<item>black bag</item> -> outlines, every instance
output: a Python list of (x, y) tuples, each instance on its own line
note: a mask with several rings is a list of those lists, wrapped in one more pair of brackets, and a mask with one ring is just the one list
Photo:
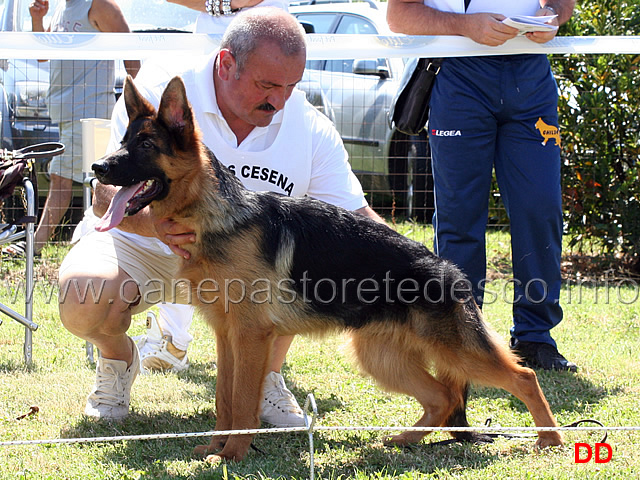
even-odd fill
[(435, 79), (440, 69), (442, 59), (414, 58), (407, 62), (399, 90), (392, 102), (389, 114), (391, 125), (401, 132), (413, 136), (418, 135), (423, 129), (427, 123), (429, 110), (429, 102)]
[[(412, 58), (406, 65), (400, 87), (392, 102), (389, 113), (390, 125), (403, 133), (414, 136), (419, 134), (424, 128), (427, 122), (429, 113), (429, 102), (434, 83), (442, 62), (442, 58), (429, 59), (423, 58), (418, 59)], [(471, 0), (465, 0), (464, 5), (466, 13)]]
[(38, 198), (37, 191), (37, 181), (35, 169), (33, 168), (32, 161), (39, 158), (45, 158), (54, 156), (63, 153), (66, 147), (63, 144), (56, 142), (48, 142), (25, 147), (19, 150), (12, 150), (0, 149), (0, 202), (5, 199), (11, 196), (16, 186), (22, 183), (24, 177), (28, 176), (32, 182), (35, 192), (36, 199)]

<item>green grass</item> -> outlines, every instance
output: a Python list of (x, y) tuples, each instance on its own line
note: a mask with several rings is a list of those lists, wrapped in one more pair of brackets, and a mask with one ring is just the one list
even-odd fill
[[(47, 248), (39, 264), (40, 277), (36, 288), (35, 319), (41, 327), (34, 333), (33, 364), (26, 367), (22, 360), (23, 327), (3, 316), (0, 328), (0, 441), (211, 431), (215, 425), (215, 343), (203, 321), (195, 321), (191, 331), (195, 339), (189, 350), (192, 367), (179, 374), (139, 376), (133, 389), (130, 418), (117, 425), (89, 421), (81, 415), (94, 375), (94, 366), (86, 362), (84, 342), (68, 333), (59, 323), (55, 293), (50, 299), (57, 266), (65, 248)], [(428, 446), (429, 442), (448, 438), (440, 433), (428, 436), (422, 444), (406, 450), (385, 448), (380, 441), (385, 432), (319, 432), (314, 435), (316, 478), (333, 479), (433, 478), (526, 479), (638, 478), (640, 474), (640, 432), (611, 432), (608, 439), (614, 453), (609, 464), (574, 464), (574, 442), (596, 443), (600, 436), (592, 432), (566, 433), (567, 447), (535, 452), (532, 439), (500, 439), (489, 445)], [(582, 418), (594, 418), (608, 426), (640, 426), (640, 304), (636, 298), (639, 289), (628, 281), (623, 287), (611, 282), (608, 290), (603, 286), (566, 287), (563, 293), (565, 320), (553, 331), (563, 353), (581, 367), (577, 375), (544, 372), (539, 374), (540, 383), (559, 422), (566, 424)], [(244, 462), (214, 467), (190, 457), (193, 447), (209, 439), (189, 438), (62, 445), (0, 446), (0, 479), (218, 479), (307, 478), (309, 474), (309, 447), (307, 434), (259, 434), (254, 442), (259, 451), (251, 451)], [(301, 337), (295, 339), (283, 373), (301, 404), (308, 393), (314, 394), (319, 410), (319, 426), (400, 426), (413, 424), (421, 412), (413, 398), (384, 394), (368, 379), (357, 373), (341, 349), (342, 338), (336, 335), (321, 342)], [(468, 415), (471, 425), (482, 425), (489, 416), (495, 426), (532, 426), (532, 419), (521, 402), (505, 392), (477, 386), (470, 399)], [(506, 338), (510, 324), (508, 268), (508, 235), (493, 232), (489, 237), (489, 263), (495, 270), (494, 290), (499, 293), (497, 301), (485, 306), (486, 319)], [(23, 267), (5, 259), (1, 267), (0, 301), (21, 312), (21, 299), (12, 302)], [(430, 230), (406, 224), (397, 226), (404, 233), (430, 244)], [(144, 316), (137, 316), (129, 333), (135, 335), (144, 332)], [(18, 420), (34, 404), (40, 412)]]

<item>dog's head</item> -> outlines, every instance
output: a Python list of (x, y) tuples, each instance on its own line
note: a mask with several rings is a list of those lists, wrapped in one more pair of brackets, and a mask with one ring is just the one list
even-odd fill
[(187, 99), (184, 84), (179, 77), (173, 78), (166, 87), (157, 111), (137, 90), (131, 78), (127, 77), (124, 87), (124, 98), (129, 120), (128, 127), (119, 149), (111, 154), (107, 155), (92, 165), (92, 169), (100, 182), (122, 187), (117, 192), (97, 229), (101, 231), (106, 231), (118, 225), (125, 216), (134, 215), (152, 202), (166, 199), (179, 182), (195, 168), (187, 163), (198, 158), (199, 135), (192, 111)]

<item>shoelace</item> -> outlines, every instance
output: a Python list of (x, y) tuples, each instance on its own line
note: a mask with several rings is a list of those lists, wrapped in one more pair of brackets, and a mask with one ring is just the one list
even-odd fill
[(276, 385), (275, 389), (269, 390), (266, 394), (266, 399), (270, 404), (279, 409), (293, 413), (301, 413), (295, 402), (295, 398), (289, 390), (280, 385)]
[(98, 370), (96, 381), (96, 395), (99, 391), (100, 403), (112, 406), (119, 406), (124, 405), (125, 394), (124, 391), (123, 378), (110, 365), (106, 365), (103, 370)]

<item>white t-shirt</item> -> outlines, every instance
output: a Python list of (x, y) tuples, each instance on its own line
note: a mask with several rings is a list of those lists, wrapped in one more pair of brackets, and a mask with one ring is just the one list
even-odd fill
[[(271, 191), (290, 196), (310, 196), (349, 210), (357, 210), (367, 205), (362, 188), (348, 162), (348, 155), (337, 131), (330, 120), (306, 101), (304, 93), (296, 89), (286, 103), (284, 109), (274, 115), (271, 124), (265, 127), (255, 127), (241, 144), (237, 146), (237, 139), (220, 113), (216, 100), (212, 73), (216, 55), (198, 61), (194, 67), (183, 72), (182, 78), (197, 121), (203, 133), (203, 141), (214, 153), (219, 161), (230, 168), (247, 188), (256, 191)], [(175, 74), (175, 70), (169, 72), (157, 63), (144, 63), (135, 80), (136, 86), (142, 95), (157, 107), (167, 82)], [(128, 118), (122, 96), (114, 108), (111, 124), (111, 136), (108, 151), (116, 150), (126, 130)], [(113, 228), (112, 233), (128, 237), (141, 245), (167, 247), (157, 239), (131, 234)], [(95, 217), (88, 213), (83, 231), (87, 231)]]
[[(518, 15), (534, 15), (536, 11), (541, 8), (539, 0), (471, 0), (466, 13), (495, 13), (502, 14), (508, 17)], [(425, 5), (441, 11), (461, 13), (465, 13), (464, 0), (424, 0)]]
[[(233, 15), (214, 17), (205, 12), (201, 12), (196, 20), (195, 33), (219, 34), (223, 34), (227, 27), (234, 17)], [(267, 7), (267, 6), (280, 8), (288, 12), (288, 1), (280, 0), (265, 0), (253, 7)]]

